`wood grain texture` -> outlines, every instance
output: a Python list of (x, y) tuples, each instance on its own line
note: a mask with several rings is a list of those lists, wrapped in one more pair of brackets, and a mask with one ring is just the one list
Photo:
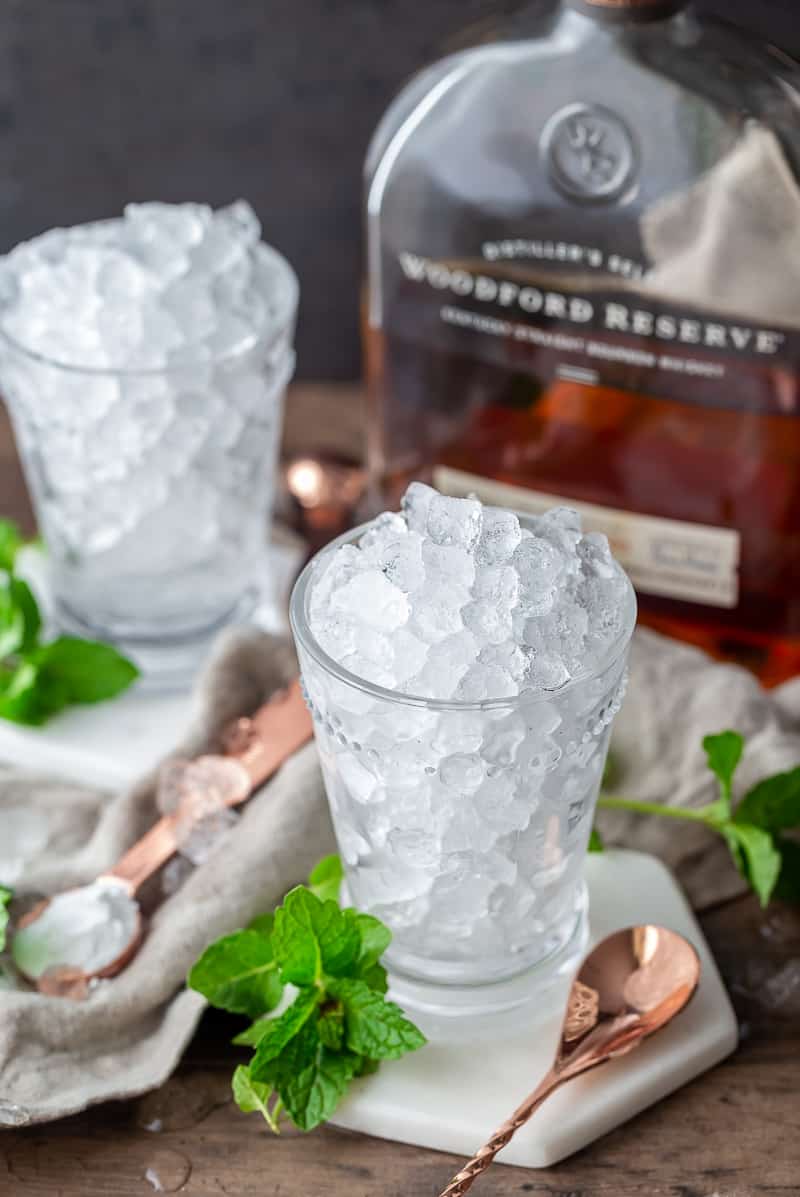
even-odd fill
[[(798, 1079), (800, 1060), (800, 987), (765, 999), (770, 982), (800, 955), (800, 913), (776, 906), (765, 915), (749, 897), (727, 905), (703, 918), (704, 929), (732, 985), (734, 1001), (743, 1020), (744, 1035), (740, 1050), (728, 1061), (556, 1168), (534, 1171), (496, 1165), (475, 1191), (494, 1197), (778, 1197), (795, 1197), (800, 1191), (800, 1109)], [(254, 1117), (241, 1116), (229, 1097), (229, 1077), (239, 1052), (227, 1044), (240, 1020), (209, 1012), (176, 1074), (158, 1091), (136, 1101), (106, 1105), (54, 1125), (0, 1135), (0, 1194), (24, 1197), (130, 1197), (147, 1192), (146, 1169), (161, 1169), (165, 1179), (192, 1169), (181, 1192), (197, 1197), (317, 1197), (435, 1197), (457, 1167), (457, 1158), (324, 1127), (306, 1136), (290, 1130), (275, 1140)]]

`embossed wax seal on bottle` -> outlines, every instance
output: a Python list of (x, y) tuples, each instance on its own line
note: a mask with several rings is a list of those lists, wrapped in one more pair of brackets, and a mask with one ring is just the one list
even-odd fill
[(394, 505), (410, 477), (428, 479), (447, 491), (535, 513), (560, 502), (579, 508), (585, 525), (605, 532), (636, 585), (645, 622), (753, 666), (768, 683), (800, 672), (800, 339), (796, 300), (800, 237), (800, 96), (797, 73), (787, 59), (726, 27), (702, 21), (680, 0), (567, 0), (555, 14), (521, 13), (516, 38), (451, 55), (421, 74), (395, 100), (375, 133), (366, 164), (367, 282), (364, 337), (371, 396), (371, 475), (383, 505)]

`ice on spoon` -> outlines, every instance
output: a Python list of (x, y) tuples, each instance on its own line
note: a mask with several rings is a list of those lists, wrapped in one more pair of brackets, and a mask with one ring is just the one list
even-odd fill
[(12, 954), (19, 971), (35, 982), (51, 969), (62, 967), (79, 970), (89, 976), (101, 973), (120, 957), (136, 936), (140, 919), (138, 905), (122, 882), (109, 877), (100, 877), (91, 884), (56, 895), (33, 922), (17, 931), (12, 942)]

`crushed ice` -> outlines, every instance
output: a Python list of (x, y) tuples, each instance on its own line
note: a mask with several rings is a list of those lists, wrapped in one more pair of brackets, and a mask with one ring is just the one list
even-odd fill
[(602, 534), (582, 532), (579, 514), (562, 506), (526, 521), (525, 528), (513, 512), (483, 506), (477, 499), (449, 498), (417, 481), (410, 485), (402, 501), (402, 512), (379, 515), (356, 544), (345, 545), (319, 559), (309, 595), (309, 627), (325, 651), (354, 674), (372, 683), (422, 697), (474, 701), (512, 697), (524, 691), (553, 691), (600, 665), (626, 626), (629, 584)]
[(196, 364), (234, 353), (253, 344), (271, 318), (266, 279), (272, 278), (272, 251), (260, 243), (261, 228), (254, 211), (244, 200), (214, 212), (207, 204), (128, 203), (122, 217), (47, 232), (16, 247), (0, 261), (0, 327), (22, 346), (55, 361), (76, 367), (154, 369), (181, 363)]

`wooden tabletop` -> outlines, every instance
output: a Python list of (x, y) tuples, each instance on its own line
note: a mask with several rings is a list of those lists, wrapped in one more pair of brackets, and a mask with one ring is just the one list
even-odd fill
[[(701, 922), (730, 991), (741, 1025), (741, 1048), (729, 1060), (562, 1164), (540, 1172), (496, 1165), (473, 1191), (491, 1197), (794, 1197), (800, 1196), (800, 911), (777, 905), (762, 913), (753, 899), (744, 898), (703, 913)], [(435, 1197), (459, 1164), (455, 1157), (325, 1127), (306, 1135), (287, 1129), (278, 1140), (262, 1129), (256, 1117), (241, 1115), (231, 1100), (229, 1082), (238, 1054), (228, 1041), (241, 1021), (209, 1011), (175, 1075), (161, 1089), (136, 1101), (108, 1104), (55, 1124), (0, 1133), (0, 1197), (132, 1197), (154, 1191), (159, 1177), (162, 1191), (177, 1191), (197, 1197)], [(361, 429), (359, 396), (353, 387), (294, 387), (287, 408), (286, 446), (290, 453), (308, 445), (308, 429), (314, 429), (320, 446), (354, 448)], [(30, 526), (30, 512), (7, 427), (0, 416), (0, 514), (16, 516)], [(509, 1094), (510, 1107), (523, 1095)]]

